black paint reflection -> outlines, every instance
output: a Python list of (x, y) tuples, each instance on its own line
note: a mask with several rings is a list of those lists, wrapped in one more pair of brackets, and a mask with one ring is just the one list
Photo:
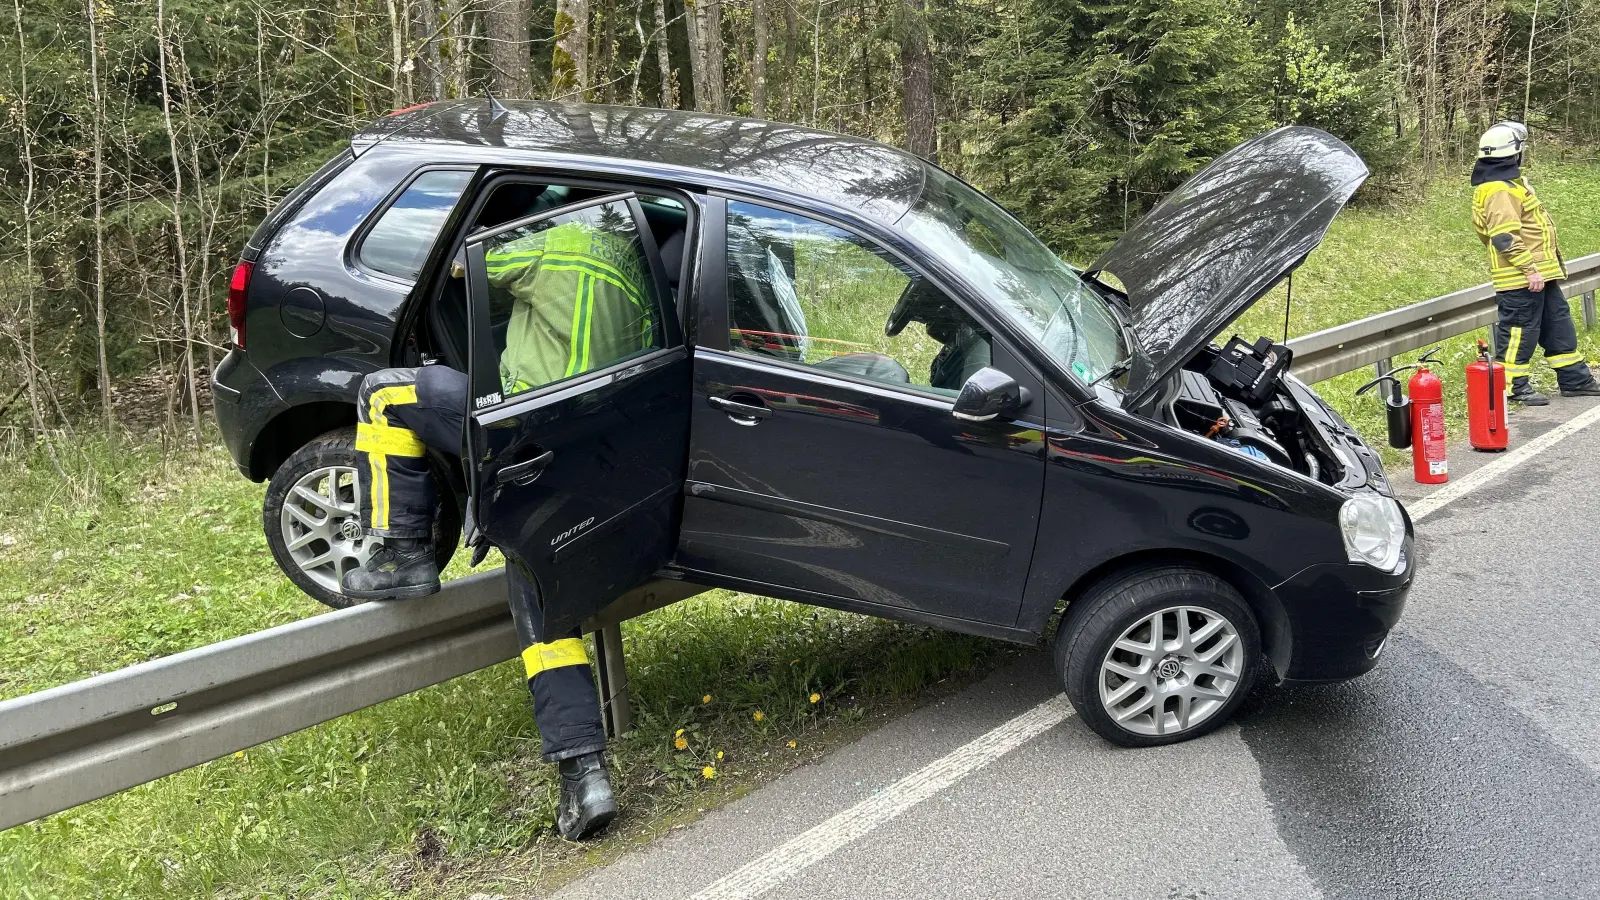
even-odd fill
[(1245, 143), (1223, 155), (1167, 197), (1091, 267), (1112, 273), (1124, 284), (1131, 302), (1136, 330), (1149, 359), (1138, 361), (1129, 381), (1130, 395), (1139, 396), (1291, 271), (1320, 242), (1333, 218), (1368, 175), (1366, 166), (1352, 149), (1328, 133), (1308, 127), (1284, 127)]
[(506, 112), (492, 117), (487, 100), (441, 102), (378, 124), (369, 137), (401, 127), (402, 131), (388, 141), (445, 141), (533, 151), (548, 151), (705, 169), (763, 182), (853, 208), (885, 222), (893, 222), (907, 210), (921, 192), (925, 166), (913, 156), (874, 142), (780, 123), (685, 111), (505, 100)]

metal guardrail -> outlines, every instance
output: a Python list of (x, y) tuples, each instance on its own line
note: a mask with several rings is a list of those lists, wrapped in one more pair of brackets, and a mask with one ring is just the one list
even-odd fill
[[(487, 573), (448, 583), (439, 597), (427, 603), (367, 604), (302, 620), (0, 703), (0, 829), (24, 823), (515, 657), (519, 650), (500, 573)], [(1306, 382), (1320, 381), (1493, 323), (1495, 295), (1487, 284), (1292, 340), (1295, 372)], [(595, 633), (600, 692), (608, 729), (627, 730), (627, 683), (617, 622), (701, 592), (699, 585), (657, 580), (620, 598), (584, 628)], [(1583, 293), (1585, 325), (1595, 325), (1594, 290), (1600, 286), (1600, 253), (1570, 262), (1567, 295)]]
[[(1495, 292), (1487, 283), (1290, 340), (1288, 345), (1294, 352), (1292, 371), (1305, 382), (1312, 383), (1343, 374), (1490, 325), (1497, 319)], [(1593, 254), (1568, 262), (1569, 279), (1562, 285), (1568, 297), (1583, 294), (1583, 317), (1586, 328), (1596, 325), (1595, 291), (1600, 285), (1600, 254)]]
[[(425, 603), (370, 603), (305, 619), (17, 698), (0, 703), (0, 830), (26, 822), (516, 657), (519, 649), (500, 572), (491, 572), (447, 583), (440, 595)], [(675, 582), (654, 582), (625, 595), (584, 628), (597, 634), (597, 660), (608, 722), (625, 731), (626, 686), (616, 622), (701, 592), (701, 587)]]

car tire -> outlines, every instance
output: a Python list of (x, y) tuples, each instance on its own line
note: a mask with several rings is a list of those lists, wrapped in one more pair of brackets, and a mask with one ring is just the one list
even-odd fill
[(1056, 667), (1073, 707), (1090, 728), (1110, 742), (1127, 747), (1151, 747), (1192, 739), (1217, 729), (1232, 716), (1249, 692), (1261, 664), (1259, 628), (1249, 606), (1235, 588), (1212, 573), (1184, 566), (1151, 566), (1116, 574), (1095, 584), (1069, 606), (1060, 623), (1054, 649)]
[[(263, 528), (274, 559), (290, 581), (315, 600), (340, 610), (360, 602), (341, 593), (337, 585), (344, 572), (362, 565), (382, 540), (362, 536), (359, 523), (363, 494), (353, 426), (327, 432), (302, 446), (279, 467), (268, 484), (263, 510)], [(458, 547), (461, 531), (460, 515), (455, 502), (442, 502), (434, 526), (435, 557), (440, 570), (444, 569)], [(448, 483), (436, 477), (436, 484)]]

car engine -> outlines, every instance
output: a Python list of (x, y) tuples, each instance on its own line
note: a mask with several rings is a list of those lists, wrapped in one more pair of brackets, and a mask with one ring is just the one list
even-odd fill
[(1331, 484), (1342, 476), (1342, 466), (1331, 455), (1324, 441), (1318, 440), (1313, 427), (1281, 380), (1293, 355), (1287, 348), (1264, 337), (1251, 344), (1235, 336), (1221, 349), (1212, 344), (1187, 363), (1161, 409), (1168, 423), (1246, 454)]

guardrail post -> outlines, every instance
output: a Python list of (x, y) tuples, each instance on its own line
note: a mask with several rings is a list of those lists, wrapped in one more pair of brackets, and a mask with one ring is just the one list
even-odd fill
[(1596, 293), (1593, 289), (1582, 294), (1581, 303), (1585, 330), (1591, 329), (1595, 327), (1597, 317), (1596, 304)]
[(594, 633), (598, 679), (603, 724), (609, 738), (615, 738), (631, 730), (631, 712), (628, 691), (628, 679), (619, 624), (614, 623), (603, 626)]
[[(1374, 363), (1374, 368), (1377, 376), (1382, 377), (1389, 374), (1393, 371), (1393, 364), (1392, 357), (1385, 357)], [(1398, 403), (1402, 390), (1398, 383), (1389, 384), (1389, 392), (1395, 403)]]
[(1498, 331), (1496, 327), (1492, 325), (1487, 329), (1488, 335), (1487, 343), (1489, 347), (1492, 360), (1500, 358), (1500, 349), (1498, 345)]

